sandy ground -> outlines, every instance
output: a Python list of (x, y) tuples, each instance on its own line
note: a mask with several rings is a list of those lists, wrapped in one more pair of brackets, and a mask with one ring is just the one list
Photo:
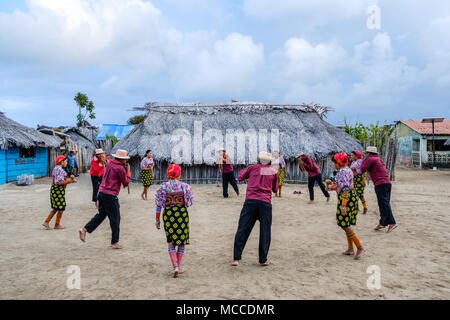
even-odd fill
[[(156, 186), (151, 187), (149, 201), (140, 200), (141, 185), (136, 183), (131, 185), (131, 196), (124, 189), (120, 196), (122, 217), (120, 241), (124, 250), (109, 249), (110, 232), (107, 219), (93, 234), (88, 234), (86, 243), (80, 243), (77, 232), (96, 212), (91, 201), (91, 188), (89, 175), (81, 176), (77, 185), (69, 185), (67, 192), (68, 207), (63, 217), (63, 224), (68, 229), (45, 231), (41, 224), (49, 212), (49, 179), (39, 179), (34, 186), (23, 187), (8, 185), (0, 187), (1, 214), (0, 239), (0, 299), (450, 299), (450, 235), (450, 171), (413, 171), (399, 170), (393, 188), (392, 205), (399, 227), (391, 234), (373, 231), (378, 221), (378, 210), (372, 184), (366, 190), (369, 207), (368, 215), (359, 214), (356, 232), (367, 250), (360, 261), (341, 255), (347, 244), (344, 232), (335, 225), (335, 194), (329, 205), (316, 187), (317, 204), (307, 205), (307, 186), (289, 185), (283, 189), (284, 197), (273, 199), (272, 241), (269, 258), (272, 263), (269, 267), (260, 267), (257, 263), (259, 224), (257, 223), (247, 244), (241, 264), (238, 268), (230, 267), (234, 237), (244, 197), (221, 198), (221, 189), (213, 185), (193, 185), (195, 203), (190, 210), (191, 243), (188, 247), (184, 262), (187, 272), (177, 279), (170, 278), (171, 270), (164, 233), (155, 229), (153, 196)], [(381, 289), (372, 291), (367, 288), (367, 268), (372, 265), (379, 266), (381, 274)], [(68, 289), (65, 284), (69, 276), (66, 269), (71, 265), (79, 265), (81, 273), (81, 289)], [(292, 192), (299, 188), (304, 194), (295, 196)], [(243, 194), (246, 185), (240, 185)]]

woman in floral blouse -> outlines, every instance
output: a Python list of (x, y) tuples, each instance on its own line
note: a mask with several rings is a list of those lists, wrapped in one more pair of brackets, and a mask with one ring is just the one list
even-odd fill
[[(342, 253), (345, 255), (354, 255), (354, 259), (359, 259), (365, 249), (360, 242), (354, 231), (352, 230), (351, 226), (356, 224), (358, 208), (358, 199), (353, 184), (353, 172), (348, 166), (349, 162), (348, 155), (344, 153), (339, 153), (334, 156), (332, 160), (336, 169), (338, 172), (335, 178), (336, 186), (336, 190), (338, 197), (338, 202), (336, 214), (336, 222), (346, 233), (348, 245), (348, 249)], [(356, 255), (353, 249), (353, 244), (355, 244), (357, 248)], [(330, 192), (331, 188), (328, 187)]]
[(364, 195), (365, 188), (366, 182), (366, 173), (361, 172), (362, 157), (363, 155), (361, 151), (354, 150), (351, 155), (352, 162), (350, 167), (353, 172), (354, 178), (354, 189), (357, 195), (361, 201), (364, 209), (363, 214), (366, 214), (368, 210), (366, 201)]
[(143, 185), (144, 189), (141, 195), (141, 196), (143, 200), (147, 200), (147, 197), (148, 189), (151, 185), (153, 180), (153, 172), (154, 162), (152, 156), (152, 152), (151, 150), (147, 150), (145, 156), (142, 160), (140, 165), (141, 173), (141, 178)]
[[(160, 229), (161, 225), (160, 218), (162, 208), (164, 208), (163, 215), (163, 223), (167, 240), (169, 254), (174, 270), (174, 277), (178, 277), (179, 273), (185, 272), (181, 267), (181, 263), (185, 249), (185, 245), (189, 244), (189, 217), (187, 207), (191, 206), (193, 202), (193, 195), (190, 185), (180, 181), (181, 169), (177, 164), (171, 164), (167, 170), (167, 176), (170, 180), (162, 183), (157, 190), (155, 195), (156, 211), (156, 228)], [(174, 247), (178, 246), (177, 251)]]

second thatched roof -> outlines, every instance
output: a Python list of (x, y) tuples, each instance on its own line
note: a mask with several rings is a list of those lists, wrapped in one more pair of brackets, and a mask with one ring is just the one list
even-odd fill
[[(136, 156), (143, 157), (146, 150), (152, 149), (155, 161), (170, 161), (172, 148), (171, 135), (176, 129), (185, 129), (193, 135), (194, 127), (194, 121), (202, 121), (203, 132), (209, 129), (219, 129), (224, 137), (228, 129), (241, 129), (245, 131), (249, 129), (256, 129), (279, 130), (279, 148), (284, 158), (294, 160), (298, 152), (304, 152), (317, 159), (323, 158), (331, 154), (339, 152), (345, 152), (349, 153), (354, 150), (362, 150), (361, 143), (341, 130), (323, 120), (330, 108), (315, 104), (274, 104), (250, 102), (212, 103), (156, 103), (152, 102), (134, 110), (147, 111), (148, 115), (145, 121), (139, 124), (114, 146), (113, 152), (120, 148), (128, 150), (130, 156)], [(214, 161), (208, 160), (205, 164), (212, 165)], [(248, 142), (245, 146), (248, 150)], [(268, 139), (270, 142), (270, 133)]]

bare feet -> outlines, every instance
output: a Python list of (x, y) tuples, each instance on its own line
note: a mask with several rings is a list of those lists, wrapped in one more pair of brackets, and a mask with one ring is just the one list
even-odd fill
[(238, 260), (234, 260), (231, 264), (233, 266), (238, 266), (239, 265), (239, 261)]
[(120, 244), (116, 243), (115, 244), (111, 244), (110, 247), (116, 249), (122, 249), (123, 248)]
[(353, 255), (355, 254), (353, 249), (349, 249), (343, 252), (341, 253), (344, 255)]
[(180, 269), (176, 268), (174, 270), (173, 278), (177, 278), (179, 274), (179, 270)]
[(85, 242), (86, 236), (86, 231), (88, 231), (84, 228), (80, 228), (82, 229), (79, 229), (79, 237), (82, 242)]
[(307, 203), (309, 204), (313, 204), (314, 202), (314, 200), (311, 200)]
[(331, 197), (327, 197), (327, 202), (329, 202)]
[(144, 194), (141, 194), (142, 201), (143, 200), (145, 200)]
[(376, 230), (380, 230), (386, 227), (384, 225), (383, 227), (380, 223), (378, 226), (373, 229)]
[(365, 208), (364, 207), (363, 214), (365, 214), (369, 211), (367, 210), (369, 209)]
[(183, 269), (185, 268), (179, 267), (179, 274), (181, 274), (185, 272), (187, 270)]
[(96, 209), (98, 209), (98, 201), (96, 201), (95, 204)]
[(389, 226), (387, 232), (388, 233), (389, 233), (395, 229), (396, 227), (397, 229), (397, 224), (392, 224), (390, 225)]
[(46, 229), (47, 230), (51, 230), (52, 229), (49, 225), (49, 223), (45, 222), (42, 224)]
[(56, 230), (59, 229), (64, 229), (66, 228), (60, 225), (55, 225), (54, 229)]
[(268, 261), (267, 261), (263, 263), (260, 263), (260, 266), (267, 266), (271, 263)]
[(366, 250), (364, 247), (359, 247), (361, 248), (358, 248), (356, 253), (354, 257), (355, 260), (359, 259), (361, 256)]

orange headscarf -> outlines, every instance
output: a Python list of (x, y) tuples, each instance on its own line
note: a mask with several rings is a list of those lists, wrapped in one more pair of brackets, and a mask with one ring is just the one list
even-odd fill
[(170, 179), (175, 179), (181, 175), (181, 167), (175, 164), (171, 164), (167, 169), (167, 177)]
[(335, 161), (342, 166), (347, 166), (349, 164), (348, 155), (345, 153), (339, 153), (335, 155), (334, 158)]
[(63, 155), (59, 155), (61, 156), (56, 157), (56, 163), (57, 165), (61, 162), (67, 158)]

